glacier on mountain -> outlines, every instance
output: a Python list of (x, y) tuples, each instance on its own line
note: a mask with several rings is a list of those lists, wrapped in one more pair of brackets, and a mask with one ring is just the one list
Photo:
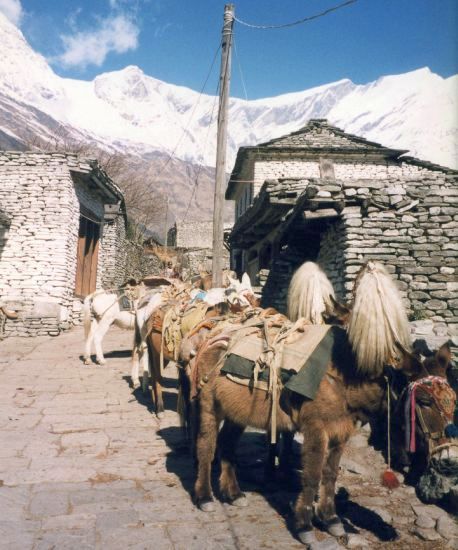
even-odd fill
[[(67, 128), (69, 133), (81, 139), (92, 140), (109, 150), (126, 151), (140, 155), (154, 152), (171, 153), (186, 161), (213, 166), (215, 157), (217, 100), (212, 96), (198, 93), (185, 87), (168, 84), (147, 75), (137, 66), (129, 66), (121, 70), (102, 74), (90, 82), (59, 77), (40, 54), (34, 52), (18, 29), (0, 13), (0, 32), (2, 47), (0, 62), (0, 93), (5, 99), (0, 110), (0, 130), (19, 140), (21, 131), (7, 118), (8, 106), (13, 104), (39, 111)], [(347, 79), (299, 92), (289, 93), (275, 97), (248, 101), (231, 97), (229, 111), (228, 169), (232, 165), (239, 146), (263, 142), (299, 129), (311, 118), (328, 118), (330, 122), (349, 132), (397, 149), (407, 149), (411, 155), (450, 167), (458, 167), (458, 75), (445, 79), (424, 68), (404, 74), (383, 77), (369, 84), (357, 85)], [(34, 114), (37, 121), (34, 132), (47, 134)]]

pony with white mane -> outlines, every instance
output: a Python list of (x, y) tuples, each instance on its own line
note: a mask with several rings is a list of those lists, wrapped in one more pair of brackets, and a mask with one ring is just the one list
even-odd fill
[(332, 284), (323, 270), (318, 264), (308, 261), (301, 265), (294, 274), (289, 285), (287, 303), (287, 317), (292, 321), (297, 321), (300, 317), (305, 318), (310, 324), (324, 324), (327, 314), (333, 310), (336, 303), (334, 290)]
[(407, 315), (399, 292), (393, 280), (383, 265), (377, 262), (369, 261), (364, 270), (356, 277), (354, 293), (355, 297), (349, 321), (348, 332), (348, 337), (356, 356), (357, 368), (363, 374), (368, 374), (368, 364), (372, 373), (382, 374), (384, 363), (395, 363), (401, 352), (411, 351), (411, 339)]

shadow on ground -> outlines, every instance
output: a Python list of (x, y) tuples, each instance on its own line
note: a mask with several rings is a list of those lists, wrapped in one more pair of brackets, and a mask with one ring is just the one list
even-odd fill
[[(164, 376), (162, 383), (163, 392), (162, 392), (165, 411), (177, 412), (177, 395), (176, 391), (164, 391), (164, 389), (176, 389), (176, 380), (172, 378), (165, 378)], [(151, 412), (155, 411), (151, 395), (151, 389), (150, 387), (147, 393), (143, 393), (142, 387), (132, 390), (132, 394), (139, 404), (140, 404), (147, 408)], [(131, 376), (124, 374), (123, 379), (132, 389), (132, 381)]]
[[(237, 474), (241, 490), (260, 494), (276, 512), (286, 519), (288, 528), (294, 537), (292, 509), (294, 503), (300, 490), (300, 472), (297, 467), (299, 463), (300, 445), (295, 441), (295, 447), (293, 451), (295, 468), (287, 474), (277, 471), (276, 479), (266, 481), (264, 468), (267, 457), (267, 442), (265, 434), (258, 432), (245, 432), (238, 445), (237, 462)], [(396, 539), (398, 535), (395, 529), (387, 523), (375, 512), (352, 501), (349, 494), (345, 489), (341, 488), (336, 496), (337, 511), (343, 521), (347, 533), (358, 533), (362, 529), (372, 532), (379, 540), (384, 542)], [(167, 471), (176, 475), (184, 488), (192, 498), (196, 471), (193, 459), (182, 428), (174, 426), (162, 428), (157, 432), (165, 441), (170, 449), (166, 459), (166, 467)], [(212, 469), (212, 482), (215, 498), (219, 499), (218, 488), (219, 465), (216, 459)]]

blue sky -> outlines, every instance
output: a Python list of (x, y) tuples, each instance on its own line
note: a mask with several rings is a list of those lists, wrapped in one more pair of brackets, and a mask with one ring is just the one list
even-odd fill
[[(348, 77), (356, 83), (366, 83), (384, 75), (401, 73), (427, 66), (433, 71), (445, 77), (458, 73), (458, 0), (359, 0), (353, 4), (315, 21), (287, 29), (271, 30), (254, 30), (236, 23), (234, 29), (237, 54), (233, 56), (233, 76), (230, 95), (245, 97), (242, 74), (248, 99), (271, 96), (304, 89)], [(202, 88), (219, 43), (225, 0), (0, 0), (0, 9), (18, 24), (33, 47), (47, 57), (58, 74), (81, 79), (91, 79), (102, 72), (120, 69), (131, 64), (138, 65), (146, 73), (159, 79), (198, 90)], [(282, 24), (315, 14), (342, 2), (342, 0), (235, 0), (236, 16), (245, 21), (258, 24)], [(212, 94), (216, 92), (219, 55), (205, 91)]]

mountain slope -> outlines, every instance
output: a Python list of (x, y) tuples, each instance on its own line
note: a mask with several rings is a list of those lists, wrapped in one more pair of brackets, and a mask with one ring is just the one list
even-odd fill
[[(60, 136), (67, 141), (93, 143), (95, 148), (136, 158), (151, 183), (178, 198), (174, 207), (176, 214), (183, 215), (187, 208), (196, 176), (199, 171), (195, 165), (213, 166), (215, 157), (217, 100), (213, 96), (201, 95), (190, 89), (169, 84), (146, 75), (137, 67), (131, 66), (119, 71), (101, 74), (90, 82), (62, 78), (55, 74), (43, 57), (32, 50), (19, 30), (0, 13), (0, 39), (3, 47), (0, 62), (0, 143), (13, 146), (36, 139), (53, 142)], [(330, 122), (350, 132), (391, 147), (409, 150), (411, 155), (452, 167), (458, 167), (458, 76), (445, 79), (425, 68), (405, 74), (384, 77), (365, 85), (356, 85), (347, 79), (299, 92), (252, 101), (231, 98), (229, 109), (228, 171), (230, 170), (239, 146), (263, 142), (299, 129), (310, 118), (328, 118)], [(198, 213), (191, 207), (191, 215), (209, 216), (212, 206), (212, 168), (200, 172), (199, 198)], [(166, 174), (157, 175), (171, 152), (178, 159), (167, 166)], [(174, 168), (183, 172), (175, 177)]]

